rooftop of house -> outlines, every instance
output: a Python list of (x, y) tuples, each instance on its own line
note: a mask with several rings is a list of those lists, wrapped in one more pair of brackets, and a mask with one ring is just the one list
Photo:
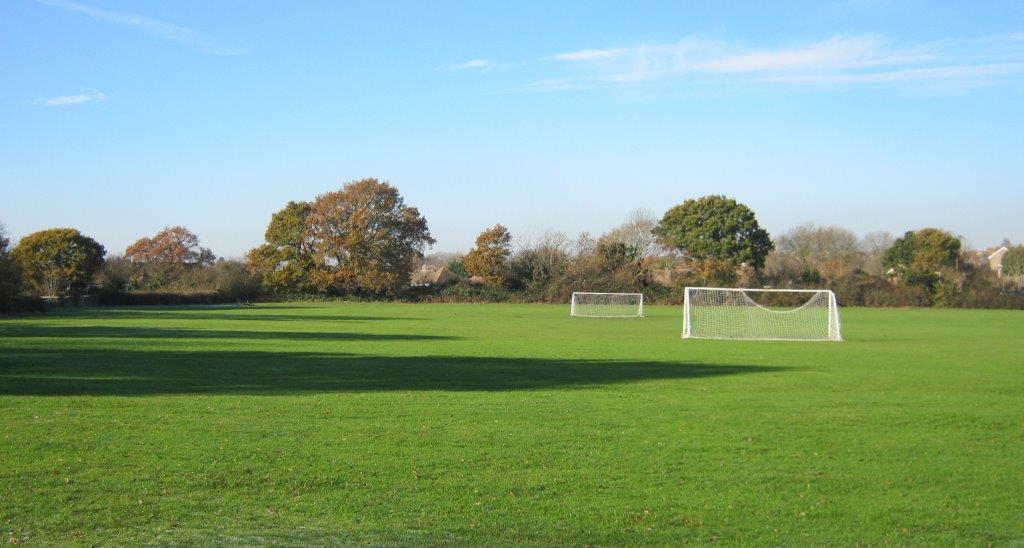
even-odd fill
[(447, 277), (449, 278), (453, 276), (446, 266), (438, 266), (434, 267), (424, 264), (416, 271), (411, 275), (410, 282), (413, 285), (431, 285), (445, 282)]
[(987, 254), (988, 259), (998, 258), (1005, 254), (1009, 249), (1005, 246), (1001, 246), (997, 248), (989, 248), (985, 251), (993, 250)]

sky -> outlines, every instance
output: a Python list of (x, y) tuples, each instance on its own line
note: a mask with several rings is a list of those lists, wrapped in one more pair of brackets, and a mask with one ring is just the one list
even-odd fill
[(978, 248), (1024, 237), (1024, 2), (849, 0), (826, 2), (368, 2), (245, 0), (5, 0), (0, 3), (0, 219), (14, 238), (55, 225), (76, 227), (117, 254), (135, 240), (171, 225), (185, 225), (220, 256), (237, 257), (261, 242), (270, 215), (291, 200), (308, 200), (365, 176), (390, 181), (427, 219), (438, 251), (467, 250), (480, 230), (501, 222), (523, 242), (548, 230), (598, 235), (620, 223), (634, 207), (659, 214), (686, 199), (722, 193), (749, 205), (773, 236), (803, 222), (840, 225), (860, 234), (881, 230), (897, 233), (926, 226), (945, 227)]

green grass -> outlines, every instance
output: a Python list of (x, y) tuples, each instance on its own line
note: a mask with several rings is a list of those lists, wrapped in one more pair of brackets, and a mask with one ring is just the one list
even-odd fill
[(491, 543), (666, 544), (719, 542), (753, 544), (1021, 544), (1024, 535), (1024, 313), (1005, 311), (843, 309), (844, 343), (680, 341), (680, 308), (650, 307), (646, 319), (569, 319), (567, 305), (287, 304), (247, 308), (93, 309), (0, 321), (0, 540), (54, 543), (216, 542), (221, 543)]

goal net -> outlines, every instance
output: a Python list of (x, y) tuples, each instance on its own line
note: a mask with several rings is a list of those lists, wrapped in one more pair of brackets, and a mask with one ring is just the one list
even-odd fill
[(839, 313), (834, 292), (826, 290), (743, 289), (689, 287), (685, 289), (684, 304), (684, 338), (815, 341), (841, 341)]
[(571, 303), (571, 316), (578, 317), (643, 317), (643, 295), (639, 293), (607, 293), (573, 292)]

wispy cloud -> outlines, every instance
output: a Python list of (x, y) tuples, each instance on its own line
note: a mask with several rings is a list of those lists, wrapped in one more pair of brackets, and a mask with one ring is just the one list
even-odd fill
[(211, 38), (196, 31), (142, 15), (99, 9), (68, 0), (37, 0), (39, 3), (68, 10), (87, 15), (97, 20), (123, 26), (137, 28), (156, 37), (173, 42), (203, 53), (218, 55), (235, 55), (243, 52), (234, 48), (230, 48)]
[(610, 49), (589, 49), (563, 53), (552, 56), (554, 60), (575, 62), (578, 61), (587, 62), (612, 60), (620, 57), (628, 51), (622, 48), (612, 48)]
[(1002, 78), (1024, 76), (1024, 33), (963, 40), (949, 40), (901, 44), (880, 35), (838, 35), (824, 40), (778, 47), (749, 47), (727, 42), (689, 39), (669, 44), (652, 44), (604, 49), (588, 49), (559, 53), (543, 58), (556, 73), (522, 87), (522, 91), (553, 91), (676, 81), (699, 83), (708, 81), (768, 85), (857, 85), (951, 81), (962, 87), (966, 84), (983, 84)]
[(1024, 64), (994, 64), (992, 65), (968, 65), (883, 71), (863, 73), (815, 74), (767, 77), (761, 80), (769, 82), (796, 83), (836, 84), (864, 84), (909, 81), (952, 79), (969, 79), (1010, 75), (1024, 72)]
[(931, 53), (918, 50), (896, 50), (888, 47), (888, 41), (878, 36), (837, 36), (824, 41), (798, 46), (771, 50), (751, 51), (714, 57), (693, 67), (700, 70), (738, 73), (751, 72), (806, 70), (835, 70), (925, 62), (935, 57)]
[(441, 66), (443, 70), (459, 71), (457, 70), (481, 70), (490, 69), (496, 67), (497, 63), (487, 59), (473, 59), (460, 63)]
[(517, 91), (534, 92), (566, 91), (584, 89), (592, 87), (591, 84), (578, 78), (567, 77), (565, 78), (553, 78), (534, 81), (523, 86)]
[(53, 107), (75, 105), (95, 101), (101, 101), (107, 99), (107, 96), (101, 92), (92, 93), (60, 96), (36, 99), (31, 103), (46, 107)]

